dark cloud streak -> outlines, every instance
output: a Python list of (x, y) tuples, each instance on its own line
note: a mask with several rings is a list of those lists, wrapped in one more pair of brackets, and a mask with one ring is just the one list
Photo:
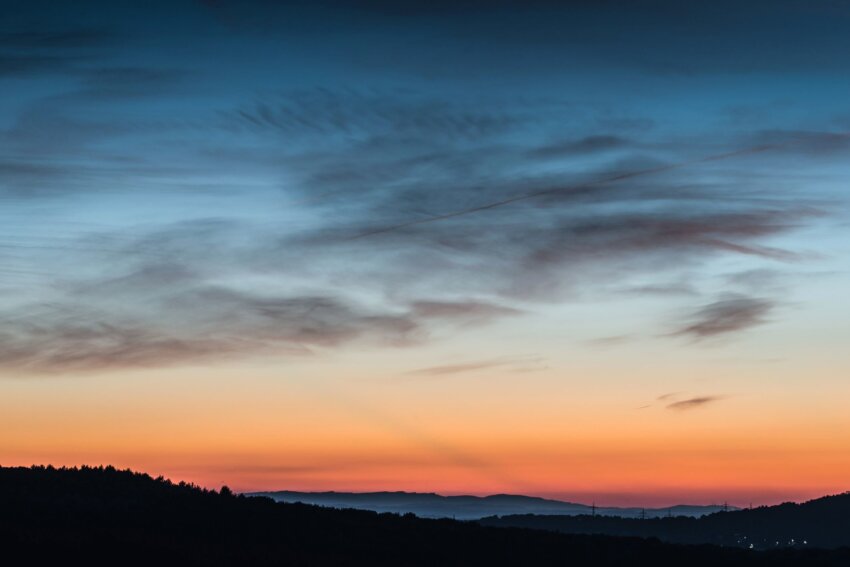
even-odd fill
[(724, 399), (722, 396), (700, 396), (674, 402), (667, 405), (667, 409), (677, 411), (688, 411), (708, 406)]
[(573, 193), (591, 188), (636, 178), (675, 170), (702, 163), (724, 160), (736, 157), (759, 153), (774, 149), (772, 145), (764, 145), (737, 150), (672, 164), (663, 165), (647, 169), (617, 174), (594, 181), (575, 186), (550, 188), (521, 195), (469, 208), (433, 216), (422, 219), (418, 219), (395, 225), (364, 232), (351, 237), (353, 239), (365, 238), (426, 224), (448, 220), (459, 217), (484, 212), (509, 205), (545, 196), (557, 195), (563, 193)]
[[(299, 356), (312, 354), (316, 350), (339, 347), (360, 340), (399, 345), (416, 341), (417, 323), (404, 314), (373, 313), (342, 303), (337, 299), (317, 296), (291, 297), (260, 297), (223, 289), (205, 288), (182, 291), (160, 298), (156, 290), (146, 289), (148, 314), (113, 308), (107, 312), (92, 305), (92, 297), (77, 296), (76, 301), (63, 305), (30, 305), (5, 320), (0, 337), (0, 366), (38, 372), (88, 371), (165, 366), (227, 360), (248, 355)], [(124, 298), (113, 284), (111, 300), (121, 302)], [(129, 290), (136, 302), (142, 300), (134, 286)], [(170, 291), (173, 286), (160, 284), (160, 288)], [(91, 290), (92, 295), (104, 290)]]
[(539, 366), (542, 362), (539, 357), (508, 357), (496, 359), (470, 362), (435, 366), (418, 369), (407, 372), (408, 375), (415, 376), (443, 376), (474, 372), (499, 368), (507, 369), (515, 371), (527, 371)]
[(765, 323), (767, 315), (774, 309), (775, 303), (764, 298), (744, 297), (737, 297), (729, 299), (723, 299), (705, 306), (693, 315), (693, 322), (683, 327), (674, 333), (676, 335), (689, 336), (698, 340), (705, 339), (737, 332)]

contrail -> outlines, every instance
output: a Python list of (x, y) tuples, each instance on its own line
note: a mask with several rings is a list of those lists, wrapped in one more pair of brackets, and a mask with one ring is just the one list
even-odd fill
[(762, 145), (681, 162), (646, 169), (623, 173), (572, 186), (552, 188), (528, 193), (482, 205), (424, 218), (363, 232), (346, 239), (355, 240), (425, 224), (437, 222), (490, 210), (519, 202), (557, 193), (586, 189), (637, 177), (650, 175), (683, 168), (701, 163), (723, 160), (741, 156), (760, 153), (792, 145), (793, 144), (774, 144)]

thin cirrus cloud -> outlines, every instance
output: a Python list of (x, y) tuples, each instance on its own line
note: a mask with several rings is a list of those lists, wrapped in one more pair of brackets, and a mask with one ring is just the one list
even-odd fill
[(633, 143), (628, 139), (614, 135), (599, 134), (599, 135), (588, 136), (577, 140), (571, 140), (563, 141), (541, 146), (531, 150), (530, 154), (537, 157), (554, 159), (568, 156), (585, 155), (621, 149), (628, 149)]
[(724, 399), (722, 396), (699, 396), (673, 402), (666, 406), (667, 409), (675, 411), (689, 411), (708, 406), (716, 403)]
[(301, 356), (360, 340), (396, 345), (416, 340), (417, 323), (403, 314), (394, 315), (373, 313), (322, 296), (284, 297), (261, 297), (220, 289), (193, 289), (147, 302), (151, 313), (146, 317), (140, 312), (129, 314), (120, 309), (105, 310), (94, 304), (85, 305), (81, 300), (61, 306), (45, 306), (40, 310), (30, 309), (7, 316), (0, 334), (0, 366), (47, 372), (104, 370), (124, 368), (139, 368), (224, 360), (248, 355)]
[(642, 405), (635, 409), (646, 409), (654, 407), (655, 402), (659, 402), (665, 409), (675, 411), (687, 411), (705, 407), (716, 403), (725, 399), (725, 396), (713, 395), (701, 395), (688, 397), (686, 392), (675, 391), (663, 394), (656, 397), (653, 403)]
[(665, 401), (676, 398), (677, 397), (683, 394), (683, 392), (670, 392), (658, 396), (656, 399), (658, 401)]
[(443, 376), (476, 372), (484, 370), (498, 369), (507, 369), (510, 371), (517, 371), (521, 372), (536, 368), (540, 368), (542, 361), (540, 357), (526, 357), (506, 357), (495, 359), (477, 361), (428, 367), (417, 369), (406, 373), (411, 376)]
[(718, 300), (705, 306), (692, 315), (693, 321), (676, 331), (674, 335), (688, 336), (698, 340), (739, 332), (766, 323), (767, 317), (775, 308), (775, 302), (764, 298), (750, 297), (744, 296)]
[(522, 115), (505, 109), (470, 108), (464, 104), (431, 97), (414, 96), (410, 93), (349, 91), (344, 92), (326, 89), (310, 89), (281, 94), (277, 96), (259, 100), (252, 104), (224, 114), (234, 125), (261, 133), (272, 132), (291, 134), (340, 134), (369, 137), (390, 135), (400, 138), (431, 138), (474, 139), (500, 134), (522, 122)]
[(459, 300), (457, 301), (416, 301), (411, 306), (413, 314), (419, 318), (452, 320), (464, 323), (485, 323), (491, 320), (503, 317), (519, 315), (523, 313), (520, 309), (491, 303), (473, 300)]

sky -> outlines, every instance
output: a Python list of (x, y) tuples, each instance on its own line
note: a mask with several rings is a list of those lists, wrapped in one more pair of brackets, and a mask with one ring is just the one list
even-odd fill
[(215, 488), (226, 483), (235, 490), (401, 490), (462, 494), (523, 493), (605, 505), (758, 504), (797, 500), (850, 490), (850, 355), (850, 186), (850, 5), (836, 0), (675, 2), (671, 0), (258, 2), (233, 0), (124, 2), (0, 1), (0, 465), (114, 464)]

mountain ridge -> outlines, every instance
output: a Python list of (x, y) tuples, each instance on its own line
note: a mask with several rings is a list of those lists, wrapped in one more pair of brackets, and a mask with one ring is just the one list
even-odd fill
[(370, 510), (378, 512), (413, 513), (422, 517), (434, 518), (449, 517), (458, 519), (475, 520), (491, 516), (523, 514), (550, 515), (572, 515), (595, 514), (603, 516), (617, 516), (629, 518), (668, 516), (672, 514), (697, 517), (733, 508), (715, 505), (697, 505), (681, 504), (668, 507), (652, 508), (630, 507), (602, 507), (541, 497), (502, 493), (483, 496), (469, 495), (442, 495), (432, 492), (387, 491), (363, 492), (326, 491), (316, 492), (279, 490), (275, 491), (249, 492), (245, 496), (265, 496), (280, 502), (298, 502), (335, 508), (349, 508)]

